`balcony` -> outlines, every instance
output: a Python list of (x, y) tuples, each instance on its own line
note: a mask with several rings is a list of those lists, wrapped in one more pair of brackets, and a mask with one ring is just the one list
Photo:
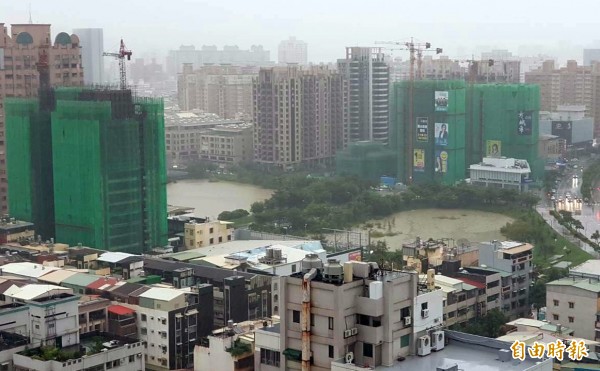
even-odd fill
[(374, 344), (380, 344), (383, 340), (383, 326), (373, 327), (362, 325), (357, 325), (358, 330), (358, 334), (357, 339), (364, 342)]
[(356, 312), (359, 314), (368, 315), (374, 317), (378, 317), (383, 315), (384, 313), (383, 298), (376, 299), (372, 299), (367, 297), (358, 297), (356, 302), (357, 306)]

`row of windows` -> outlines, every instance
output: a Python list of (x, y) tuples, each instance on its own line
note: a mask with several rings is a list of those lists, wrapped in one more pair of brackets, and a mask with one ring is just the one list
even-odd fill
[[(553, 306), (559, 306), (560, 302), (559, 300), (555, 299), (553, 301)], [(570, 309), (574, 309), (574, 307), (575, 303), (573, 302), (568, 302), (569, 308)]]

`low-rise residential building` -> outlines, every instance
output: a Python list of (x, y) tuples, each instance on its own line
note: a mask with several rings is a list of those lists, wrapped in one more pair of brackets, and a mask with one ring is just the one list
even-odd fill
[(215, 370), (224, 371), (250, 371), (254, 370), (255, 358), (255, 352), (254, 347), (255, 341), (254, 330), (258, 327), (262, 327), (262, 322), (249, 321), (241, 323), (234, 323), (231, 321), (227, 327), (213, 331), (213, 333), (200, 341), (196, 346), (194, 352), (194, 371), (211, 371)]
[(532, 180), (530, 178), (531, 170), (527, 160), (501, 157), (484, 157), (481, 163), (477, 164), (473, 164), (469, 166), (471, 184), (479, 186), (499, 188), (516, 190), (522, 192), (527, 191)]
[[(444, 326), (449, 327), (458, 324), (466, 323), (472, 319), (478, 317), (479, 313), (477, 309), (480, 294), (485, 297), (485, 286), (481, 285), (483, 289), (467, 283), (462, 280), (449, 277), (439, 274), (435, 276), (435, 285), (439, 286), (444, 296), (443, 315)], [(482, 295), (480, 291), (483, 291)]]
[(35, 238), (35, 232), (33, 223), (17, 220), (7, 215), (0, 218), (0, 243), (16, 242), (25, 241), (33, 241)]
[(111, 275), (121, 277), (125, 280), (137, 277), (139, 277), (143, 271), (143, 258), (141, 255), (137, 255), (120, 252), (105, 252), (98, 257), (97, 261), (100, 268), (106, 267), (110, 269)]
[[(27, 349), (13, 355), (15, 371), (87, 371), (91, 370), (138, 371), (145, 371), (144, 352), (144, 343), (137, 340), (117, 337), (113, 335), (104, 333), (96, 333), (93, 337), (83, 338), (81, 342), (69, 347), (64, 347), (57, 349), (55, 354), (48, 358), (49, 352), (45, 352), (40, 348)], [(65, 360), (67, 355), (73, 358)], [(96, 344), (100, 340), (100, 346)]]
[[(529, 300), (529, 290), (532, 282), (533, 266), (532, 262), (533, 252), (533, 246), (528, 243), (509, 241), (492, 241), (479, 243), (479, 250), (481, 268), (487, 268), (500, 272), (502, 277), (501, 288), (501, 297), (502, 309), (504, 313), (508, 318), (513, 319), (524, 317), (529, 317), (530, 313)], [(492, 299), (488, 293), (488, 302)]]
[[(187, 250), (207, 247), (213, 245), (232, 241), (234, 237), (234, 229), (231, 222), (212, 220), (208, 217), (202, 218), (186, 215), (173, 216), (168, 218), (168, 225), (169, 237), (173, 239), (174, 247), (178, 250)], [(174, 238), (178, 238), (178, 241), (174, 241)]]
[(589, 278), (581, 278), (569, 277), (550, 282), (546, 284), (546, 320), (554, 324), (568, 327), (574, 330), (573, 336), (579, 337), (591, 340), (600, 340), (600, 296), (600, 281)]
[(112, 304), (107, 308), (108, 318), (108, 332), (119, 336), (133, 338), (137, 338), (138, 332), (136, 322), (136, 313), (133, 309), (120, 305), (116, 305)]
[(97, 296), (83, 296), (79, 298), (78, 306), (79, 322), (79, 331), (80, 335), (97, 332), (107, 332), (109, 331), (107, 310), (110, 304), (110, 300)]
[(148, 370), (173, 370), (193, 367), (194, 346), (199, 339), (211, 333), (213, 326), (213, 289), (211, 285), (199, 285), (192, 290), (186, 291), (171, 288), (153, 287), (139, 295), (139, 305), (123, 304), (121, 305), (132, 309), (137, 313), (136, 324), (138, 331), (138, 337), (147, 344), (146, 353), (146, 366)]
[(569, 277), (582, 278), (590, 278), (596, 280), (600, 280), (600, 259), (591, 259), (575, 267), (569, 268)]
[[(235, 271), (224, 269), (147, 257), (144, 261), (144, 269), (146, 273), (161, 276), (163, 281), (178, 288), (192, 287), (202, 283), (212, 284), (214, 292), (214, 320), (215, 326), (225, 326), (229, 319), (239, 322), (269, 317), (272, 315), (272, 302), (271, 297), (273, 276), (265, 273)], [(178, 281), (178, 277), (186, 277)]]

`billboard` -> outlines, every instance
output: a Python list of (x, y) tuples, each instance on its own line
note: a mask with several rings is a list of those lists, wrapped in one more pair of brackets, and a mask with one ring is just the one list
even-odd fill
[(438, 112), (447, 112), (448, 110), (448, 98), (449, 96), (448, 91), (435, 91), (435, 96), (434, 94), (435, 102), (435, 111)]
[(419, 172), (423, 172), (425, 168), (425, 151), (422, 149), (415, 149), (414, 152), (414, 170)]
[(348, 257), (349, 261), (361, 261), (362, 259), (360, 250), (356, 252), (352, 252), (348, 254)]
[(495, 140), (487, 140), (486, 143), (486, 157), (500, 157), (501, 155), (501, 141)]
[(426, 142), (428, 141), (428, 118), (426, 117), (417, 117), (417, 141)]
[(435, 140), (435, 144), (438, 146), (447, 146), (448, 142), (448, 134), (449, 136), (448, 128), (448, 124), (446, 123), (435, 123), (435, 133), (436, 135)]
[(436, 155), (435, 172), (440, 173), (447, 173), (448, 167), (448, 152), (446, 151), (436, 151)]
[(518, 115), (518, 126), (517, 130), (519, 135), (525, 135), (530, 136), (532, 133), (532, 129), (533, 113), (530, 111), (520, 111)]
[(567, 145), (572, 144), (572, 121), (552, 121), (551, 126), (551, 134), (559, 137), (565, 140)]

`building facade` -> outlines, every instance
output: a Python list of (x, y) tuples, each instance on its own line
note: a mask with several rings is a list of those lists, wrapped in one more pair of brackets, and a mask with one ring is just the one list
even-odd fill
[(479, 261), (482, 266), (496, 270), (501, 274), (502, 280), (501, 284), (502, 306), (502, 310), (506, 316), (512, 319), (523, 317), (529, 317), (530, 313), (529, 298), (529, 292), (532, 279), (533, 266), (532, 259), (533, 246), (531, 244), (511, 241), (492, 241), (479, 243), (480, 257)]
[(559, 105), (556, 112), (541, 112), (539, 124), (540, 135), (550, 135), (555, 136), (563, 140), (566, 146), (577, 145), (588, 145), (592, 144), (594, 137), (594, 123), (595, 119), (591, 117), (585, 117), (585, 106), (565, 106)]
[(389, 104), (390, 70), (385, 56), (381, 48), (347, 47), (345, 59), (338, 59), (338, 69), (348, 82), (349, 86), (349, 100), (348, 104), (350, 109), (349, 122), (349, 141), (360, 141), (364, 140), (381, 142), (387, 144), (389, 139)]
[(307, 43), (303, 41), (299, 40), (298, 41), (295, 37), (291, 37), (287, 40), (281, 41), (278, 48), (278, 64), (297, 64), (306, 65), (308, 62), (307, 48)]
[(82, 86), (84, 78), (84, 73), (81, 63), (81, 51), (79, 37), (62, 32), (58, 34), (52, 40), (50, 24), (13, 24), (10, 31), (4, 23), (0, 23), (0, 30), (3, 34), (0, 38), (0, 211), (5, 215), (8, 210), (8, 193), (7, 146), (8, 139), (5, 135), (5, 122), (4, 97), (37, 97), (40, 84), (37, 63), (44, 60), (48, 61), (48, 69), (49, 85), (54, 86)]
[(583, 52), (583, 65), (586, 66), (591, 66), (593, 62), (600, 62), (600, 49), (584, 49)]
[(84, 83), (87, 85), (96, 85), (105, 83), (104, 74), (104, 58), (103, 29), (99, 28), (83, 28), (81, 29), (74, 29), (73, 33), (79, 37), (81, 49), (82, 65), (84, 72)]
[[(321, 271), (310, 282), (308, 301), (303, 289), (308, 283), (302, 281), (310, 266), (303, 264), (303, 271), (281, 279), (281, 287), (280, 306), (287, 309), (280, 311), (281, 322), (279, 330), (280, 340), (278, 347), (282, 352), (275, 352), (271, 349), (263, 355), (262, 346), (256, 350), (256, 355), (261, 354), (260, 370), (289, 369), (299, 368), (302, 361), (310, 362), (312, 371), (330, 370), (332, 361), (352, 355), (351, 363), (373, 367), (382, 365), (391, 366), (398, 357), (408, 355), (414, 345), (412, 320), (417, 316), (421, 319), (422, 313), (414, 313), (413, 305), (417, 292), (417, 275), (401, 272), (384, 272), (380, 275), (370, 270), (368, 263), (345, 263), (349, 268), (337, 278), (343, 281), (330, 281)], [(324, 266), (317, 264), (315, 269), (329, 269)], [(303, 354), (303, 349), (309, 349), (310, 355)], [(272, 368), (274, 363), (279, 364), (280, 368)], [(307, 345), (302, 339), (310, 339)], [(441, 304), (439, 309), (441, 321)]]
[(62, 88), (48, 93), (53, 99), (36, 102), (13, 99), (7, 104), (7, 136), (21, 145), (8, 146), (9, 159), (8, 168), (21, 176), (9, 179), (9, 183), (14, 185), (12, 193), (15, 212), (30, 220), (46, 232), (45, 238), (53, 237), (71, 245), (81, 244), (106, 250), (139, 253), (167, 244), (165, 139), (162, 100), (149, 98), (133, 98), (131, 90), (103, 90)]
[(200, 135), (200, 145), (199, 156), (201, 160), (212, 162), (230, 164), (237, 164), (241, 162), (249, 162), (253, 160), (253, 128), (252, 124), (242, 124), (238, 125), (221, 125), (214, 128), (204, 130)]
[(254, 158), (255, 162), (290, 169), (302, 164), (314, 165), (331, 163), (337, 150), (344, 148), (348, 140), (348, 103), (346, 80), (338, 73), (325, 68), (315, 67), (305, 69), (295, 66), (262, 69), (253, 84)]
[(469, 167), (471, 184), (481, 186), (516, 190), (523, 193), (529, 189), (530, 176), (531, 172), (529, 165), (526, 160), (519, 160), (511, 158), (488, 157), (484, 157), (482, 162), (478, 164), (473, 164)]
[(209, 46), (204, 45), (199, 50), (193, 45), (182, 45), (178, 50), (169, 50), (167, 61), (167, 69), (169, 74), (174, 75), (181, 73), (185, 63), (191, 63), (194, 68), (199, 68), (204, 65), (217, 64), (228, 64), (240, 66), (265, 66), (272, 65), (270, 58), (270, 51), (264, 49), (262, 45), (253, 45), (247, 50), (240, 49), (238, 46), (225, 46), (220, 50), (215, 45)]
[(258, 67), (247, 67), (224, 65), (198, 67), (194, 71), (193, 64), (186, 63), (183, 68), (182, 73), (178, 75), (178, 100), (180, 109), (187, 110), (197, 109), (209, 113), (213, 113), (224, 119), (245, 118), (250, 118), (252, 110), (252, 82), (258, 71)]
[(593, 278), (581, 278), (569, 277), (546, 283), (546, 320), (554, 324), (561, 324), (574, 330), (573, 336), (596, 341), (600, 340), (600, 303), (600, 281)]

